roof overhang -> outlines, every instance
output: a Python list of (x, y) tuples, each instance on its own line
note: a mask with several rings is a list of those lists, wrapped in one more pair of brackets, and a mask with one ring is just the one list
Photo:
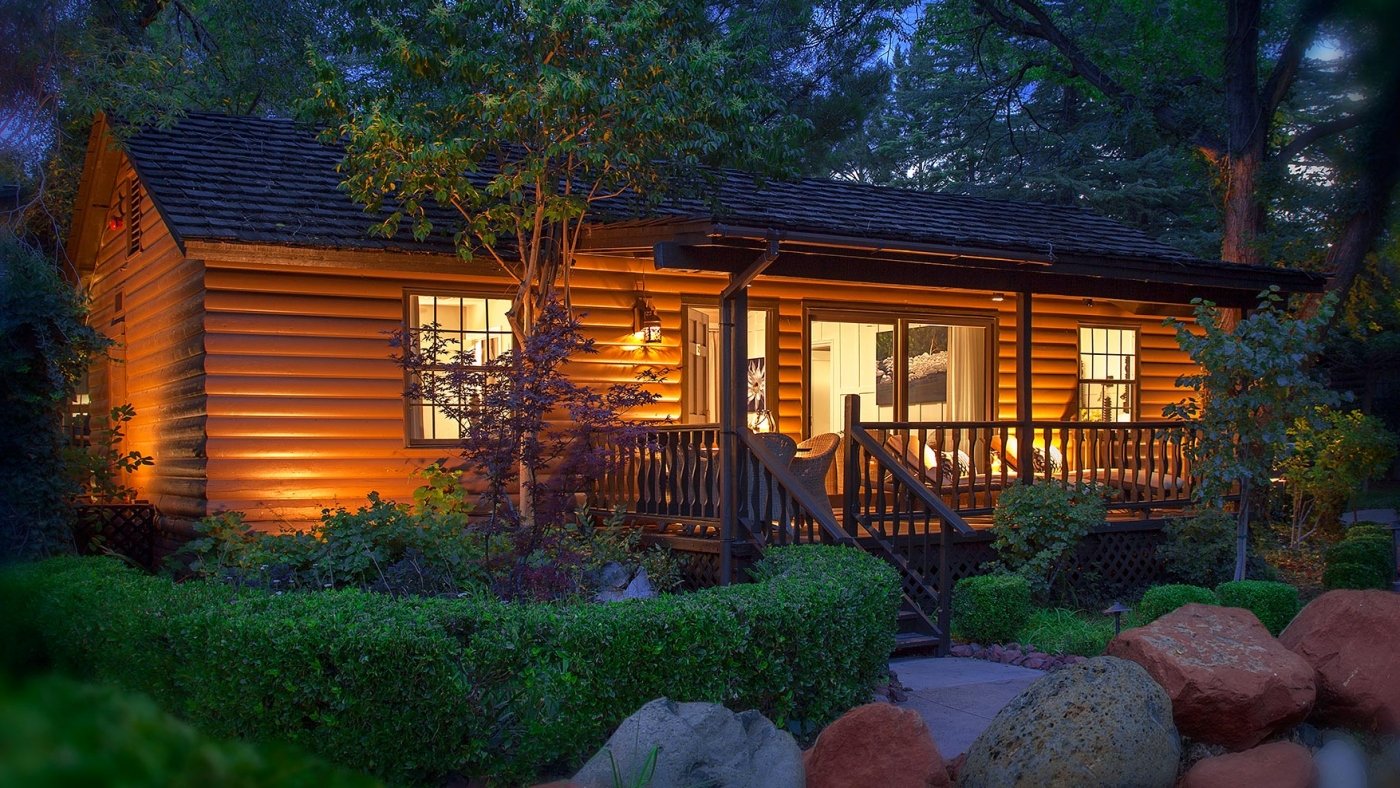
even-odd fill
[(1273, 285), (1288, 293), (1320, 292), (1326, 278), (1313, 272), (1192, 259), (1099, 258), (1075, 255), (1048, 255), (1031, 251), (911, 243), (727, 225), (703, 220), (639, 222), (593, 228), (585, 245), (590, 251), (650, 255), (659, 269), (738, 273), (776, 241), (780, 255), (764, 270), (764, 276), (834, 281), (1104, 298), (1185, 305), (1198, 297), (1226, 307), (1255, 307), (1260, 293)]

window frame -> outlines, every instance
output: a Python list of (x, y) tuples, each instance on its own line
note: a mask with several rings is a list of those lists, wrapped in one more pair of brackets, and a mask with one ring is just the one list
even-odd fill
[[(402, 327), (409, 332), (418, 330), (415, 299), (419, 297), (502, 300), (510, 302), (515, 292), (510, 288), (483, 286), (464, 288), (432, 288), (416, 287), (404, 288), (402, 297), (403, 313)], [(403, 373), (403, 389), (401, 396), (403, 404), (404, 448), (440, 448), (456, 446), (462, 438), (432, 438), (422, 437), (423, 427), (419, 406), (424, 403), (407, 395), (412, 382), (412, 373), (405, 369)], [(508, 328), (506, 334), (511, 337), (511, 347), (515, 346), (515, 338)]]
[(1127, 381), (1129, 388), (1130, 405), (1128, 409), (1129, 422), (1140, 421), (1142, 364), (1141, 349), (1142, 333), (1139, 326), (1123, 323), (1080, 321), (1076, 327), (1076, 349), (1075, 358), (1076, 380), (1074, 390), (1074, 416), (1076, 421), (1083, 422), (1090, 421), (1083, 418), (1084, 406), (1082, 398), (1083, 386), (1096, 384), (1103, 385), (1124, 383), (1120, 380), (1088, 378), (1082, 376), (1082, 360), (1084, 353), (1084, 347), (1082, 342), (1084, 329), (1104, 329), (1131, 332), (1132, 337), (1133, 378)]

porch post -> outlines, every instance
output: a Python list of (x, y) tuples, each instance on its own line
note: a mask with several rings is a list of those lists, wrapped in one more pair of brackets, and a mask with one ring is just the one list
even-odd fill
[(721, 466), (720, 479), (721, 554), (720, 559), (720, 583), (725, 586), (733, 582), (733, 547), (737, 531), (740, 526), (738, 515), (742, 486), (738, 477), (742, 463), (742, 447), (737, 435), (745, 412), (747, 363), (746, 354), (748, 293), (746, 284), (735, 285), (740, 275), (731, 275), (731, 284), (721, 296), (720, 435)]
[(1017, 406), (1018, 478), (1023, 482), (1034, 481), (1034, 467), (1032, 387), (1032, 295), (1030, 291), (1017, 292), (1017, 394), (1016, 398)]
[(779, 248), (777, 236), (770, 233), (765, 250), (742, 271), (731, 274), (727, 285), (720, 294), (721, 331), (720, 408), (720, 536), (721, 540), (720, 581), (722, 585), (729, 585), (734, 580), (733, 549), (736, 534), (741, 526), (739, 519), (740, 503), (747, 486), (741, 476), (745, 472), (743, 447), (739, 439), (740, 431), (746, 427), (748, 285), (777, 259)]

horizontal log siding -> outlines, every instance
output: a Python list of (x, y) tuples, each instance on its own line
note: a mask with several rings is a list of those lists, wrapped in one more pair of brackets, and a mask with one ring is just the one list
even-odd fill
[[(90, 378), (94, 430), (102, 427), (109, 408), (129, 401), (138, 415), (128, 426), (124, 450), (138, 450), (155, 458), (155, 464), (125, 478), (138, 494), (156, 505), (167, 527), (183, 525), (205, 515), (205, 415), (203, 330), (204, 268), (201, 262), (184, 256), (148, 196), (141, 221), (142, 251), (129, 257), (127, 231), (104, 229), (91, 275), (86, 280), (92, 300), (91, 325), (124, 345), (113, 349), (114, 360), (95, 363)], [(130, 164), (122, 159), (109, 204), (116, 202), (133, 175)], [(122, 319), (114, 323), (116, 293), (123, 293)]]
[[(483, 264), (471, 265), (425, 256), (293, 250), (285, 248), (203, 244), (197, 253), (206, 261), (209, 510), (238, 509), (269, 528), (281, 523), (306, 524), (328, 505), (356, 506), (371, 489), (388, 498), (407, 499), (414, 485), (411, 472), (451, 450), (406, 448), (401, 373), (391, 358), (386, 333), (400, 324), (405, 288), (472, 289), (506, 285)], [(711, 275), (651, 270), (649, 261), (588, 257), (575, 270), (573, 296), (599, 352), (570, 363), (574, 378), (597, 385), (634, 380), (644, 368), (671, 370), (655, 388), (660, 400), (639, 417), (680, 417), (681, 302), (716, 298), (724, 279)], [(837, 305), (876, 311), (890, 308), (995, 315), (999, 331), (997, 374), (1000, 418), (1015, 417), (1015, 300), (993, 303), (988, 293), (834, 284), (800, 280), (761, 279), (751, 290), (754, 300), (778, 303), (778, 414), (781, 430), (795, 435), (803, 430), (804, 320), (808, 307)], [(1142, 418), (1156, 418), (1162, 404), (1177, 398), (1173, 380), (1190, 367), (1159, 317), (1132, 316), (1113, 304), (1086, 305), (1082, 299), (1037, 297), (1035, 321), (1036, 418), (1064, 418), (1074, 395), (1078, 324), (1082, 321), (1138, 327), (1142, 346)], [(632, 332), (632, 307), (641, 277), (663, 322), (662, 342), (640, 346)]]

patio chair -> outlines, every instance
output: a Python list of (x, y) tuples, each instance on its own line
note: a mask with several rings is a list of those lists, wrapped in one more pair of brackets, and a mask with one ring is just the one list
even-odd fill
[[(760, 466), (756, 463), (750, 463), (748, 467), (748, 485), (750, 493), (748, 505), (743, 513), (745, 521), (751, 525), (755, 537), (762, 541), (765, 537), (765, 529), (757, 527), (759, 518), (765, 515), (776, 517), (779, 512), (778, 498), (779, 492), (776, 482), (764, 483)], [(796, 441), (789, 436), (778, 433), (759, 433), (754, 436), (772, 453), (781, 465), (790, 465), (797, 449)]]
[(789, 466), (793, 473), (806, 489), (811, 492), (827, 513), (834, 515), (826, 489), (826, 479), (841, 442), (841, 435), (834, 433), (828, 433), (813, 437), (797, 445), (797, 454), (791, 462)]

